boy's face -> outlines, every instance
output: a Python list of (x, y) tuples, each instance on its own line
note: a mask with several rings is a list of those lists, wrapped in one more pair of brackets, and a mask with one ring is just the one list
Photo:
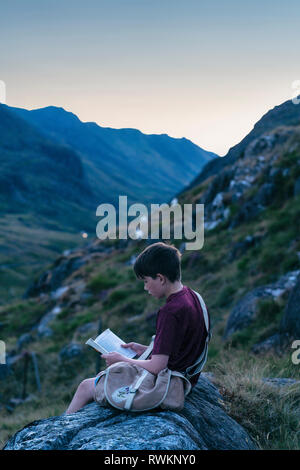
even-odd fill
[(165, 295), (166, 289), (166, 285), (164, 281), (164, 277), (162, 275), (158, 274), (156, 278), (154, 279), (150, 276), (145, 276), (143, 277), (144, 285), (144, 290), (145, 290), (151, 295), (159, 299), (164, 297)]

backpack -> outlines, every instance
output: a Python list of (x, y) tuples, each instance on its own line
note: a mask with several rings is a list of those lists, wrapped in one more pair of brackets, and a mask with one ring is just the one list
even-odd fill
[[(124, 362), (118, 362), (113, 364), (100, 373), (97, 379), (94, 395), (94, 400), (102, 406), (110, 405), (115, 408), (126, 411), (139, 412), (159, 408), (177, 411), (183, 410), (185, 398), (190, 392), (192, 387), (189, 379), (200, 372), (206, 363), (208, 351), (208, 344), (211, 338), (208, 314), (205, 304), (200, 294), (194, 291), (196, 294), (202, 308), (207, 334), (205, 345), (203, 350), (200, 356), (194, 364), (186, 369), (185, 372), (174, 371), (167, 368), (163, 369), (156, 375), (135, 364)], [(153, 335), (151, 343), (146, 350), (139, 358), (139, 360), (144, 360), (148, 358), (152, 351), (155, 337)]]

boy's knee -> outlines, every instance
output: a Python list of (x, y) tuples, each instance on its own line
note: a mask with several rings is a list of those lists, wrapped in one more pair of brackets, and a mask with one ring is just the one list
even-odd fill
[(86, 392), (90, 390), (91, 386), (91, 379), (86, 379), (84, 380), (80, 383), (78, 388), (83, 392)]

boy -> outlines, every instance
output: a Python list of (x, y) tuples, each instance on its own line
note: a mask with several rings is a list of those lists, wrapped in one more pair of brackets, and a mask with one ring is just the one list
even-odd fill
[[(134, 265), (134, 270), (137, 278), (144, 281), (144, 289), (151, 295), (159, 299), (166, 298), (166, 304), (159, 309), (156, 322), (156, 334), (152, 354), (148, 360), (137, 360), (128, 358), (117, 352), (102, 355), (108, 366), (116, 362), (124, 361), (137, 364), (152, 373), (157, 374), (167, 367), (172, 370), (184, 372), (186, 368), (194, 364), (203, 350), (207, 334), (202, 309), (197, 296), (191, 289), (181, 283), (181, 265), (180, 261), (181, 255), (178, 249), (162, 242), (158, 242), (147, 247), (137, 258)], [(95, 378), (96, 377), (85, 380), (80, 384), (65, 414), (73, 413), (94, 399)], [(125, 348), (130, 347), (140, 355), (146, 350), (147, 346), (136, 343), (123, 344)], [(196, 374), (190, 380), (192, 387), (196, 384), (200, 374)]]

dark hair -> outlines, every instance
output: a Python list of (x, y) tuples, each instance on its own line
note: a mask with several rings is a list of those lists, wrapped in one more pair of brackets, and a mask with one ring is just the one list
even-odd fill
[(181, 252), (174, 246), (161, 242), (157, 242), (144, 249), (142, 253), (140, 253), (136, 260), (133, 268), (137, 278), (141, 279), (145, 276), (156, 277), (158, 273), (166, 276), (171, 283), (181, 279)]

